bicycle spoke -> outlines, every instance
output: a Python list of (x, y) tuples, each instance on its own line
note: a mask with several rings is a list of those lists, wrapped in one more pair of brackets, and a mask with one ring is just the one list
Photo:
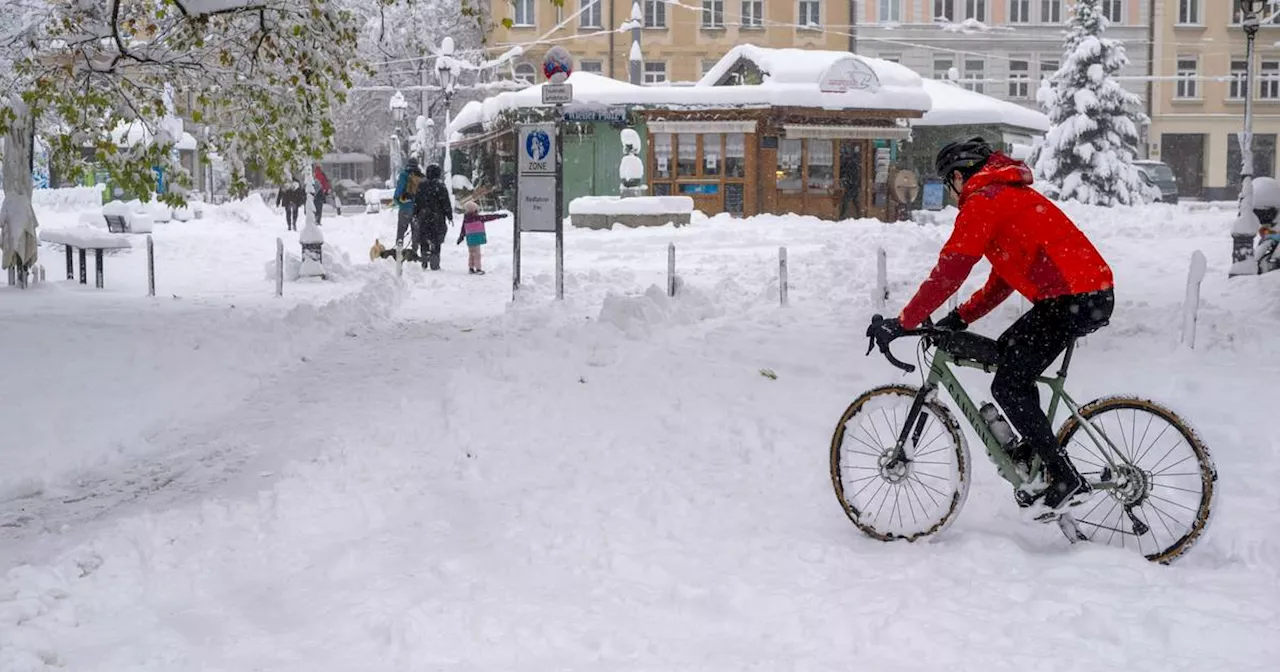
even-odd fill
[(1166, 424), (1165, 428), (1161, 432), (1147, 449), (1132, 462), (1132, 464), (1137, 464), (1154, 448), (1158, 445), (1160, 441), (1163, 437), (1173, 425), (1171, 424)]
[(1165, 519), (1172, 520), (1176, 525), (1180, 522), (1178, 521), (1151, 502), (1147, 502), (1147, 505), (1150, 505), (1152, 509), (1156, 511), (1157, 517), (1160, 521), (1165, 529), (1169, 534), (1171, 538), (1176, 539), (1177, 536), (1169, 527)]
[(1152, 487), (1166, 488), (1171, 490), (1175, 490), (1194, 494), (1200, 496), (1203, 494), (1203, 490), (1196, 490), (1162, 484), (1153, 483)]
[[(1151, 475), (1156, 476), (1162, 475), (1166, 471), (1177, 466), (1190, 459), (1196, 457), (1194, 453), (1171, 465), (1165, 469), (1158, 472), (1153, 471)], [(1192, 474), (1198, 476), (1200, 474)]]
[[(947, 494), (930, 486), (916, 478), (915, 478), (916, 482), (920, 485), (925, 488), (926, 492), (930, 497), (936, 506), (938, 504), (937, 500), (933, 498), (931, 492), (937, 494), (945, 499), (949, 498)], [(908, 478), (915, 477), (914, 476)]]
[(1150, 494), (1149, 497), (1159, 500), (1186, 510), (1194, 514), (1198, 512), (1197, 511), (1180, 503), (1158, 496), (1159, 495)]
[[(1150, 430), (1152, 424), (1157, 416), (1148, 413), (1148, 420), (1141, 439), (1141, 443), (1144, 444), (1147, 436)], [(1136, 456), (1132, 456), (1136, 461)]]

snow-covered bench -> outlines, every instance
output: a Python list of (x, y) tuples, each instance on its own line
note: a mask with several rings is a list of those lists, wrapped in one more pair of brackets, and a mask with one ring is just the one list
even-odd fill
[(79, 249), (80, 284), (87, 284), (86, 251), (93, 250), (96, 266), (95, 287), (104, 288), (104, 251), (132, 248), (129, 240), (122, 236), (108, 233), (89, 227), (78, 227), (65, 229), (42, 229), (39, 234), (40, 240), (56, 245), (64, 245), (66, 252), (66, 271), (68, 280), (74, 280), (73, 265), (73, 250)]

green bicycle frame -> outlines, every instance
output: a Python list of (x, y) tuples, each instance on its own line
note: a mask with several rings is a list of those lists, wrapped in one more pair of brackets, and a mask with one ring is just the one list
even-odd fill
[[(985, 446), (988, 455), (1002, 477), (1016, 488), (1021, 488), (1030, 481), (1015, 466), (1015, 460), (996, 438), (980, 414), (978, 405), (974, 403), (953, 371), (952, 366), (977, 369), (990, 373), (994, 371), (993, 366), (972, 360), (957, 358), (939, 347), (935, 352), (928, 375), (909, 413), (898, 441), (896, 459), (910, 460), (905, 453), (905, 446), (913, 434), (917, 441), (923, 429), (925, 420), (922, 416), (926, 402), (939, 386), (946, 390), (965, 419)], [(1051, 392), (1047, 415), (1051, 425), (1060, 405), (1064, 406), (1098, 447), (1098, 451), (1113, 472), (1118, 471), (1116, 460), (1112, 457), (1122, 455), (1107, 437), (1080, 414), (1080, 406), (1065, 390), (1066, 373), (1074, 350), (1074, 343), (1067, 348), (1059, 371), (1054, 377), (1037, 376), (1037, 383), (1047, 386)], [(1041, 462), (1039, 456), (1033, 456), (1029, 471), (1032, 479), (1040, 473)], [(1105, 490), (1117, 487), (1114, 480), (1099, 482), (1089, 481), (1095, 489)]]

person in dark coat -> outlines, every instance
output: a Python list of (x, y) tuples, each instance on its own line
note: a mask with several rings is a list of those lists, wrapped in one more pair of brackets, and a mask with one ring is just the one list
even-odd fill
[(453, 215), (449, 193), (443, 181), (441, 168), (435, 164), (431, 164), (425, 169), (424, 177), (417, 190), (414, 203), (415, 242), (424, 267), (439, 271), (440, 265), (440, 251)]
[(306, 198), (305, 191), (299, 183), (292, 181), (280, 187), (277, 196), (276, 206), (285, 208), (287, 231), (296, 231), (299, 210), (305, 203)]

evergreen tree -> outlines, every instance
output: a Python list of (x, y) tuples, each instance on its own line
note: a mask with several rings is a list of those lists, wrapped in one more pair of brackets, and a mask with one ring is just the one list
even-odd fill
[(1108, 22), (1102, 13), (1099, 0), (1078, 0), (1071, 14), (1062, 67), (1041, 88), (1037, 98), (1050, 117), (1051, 127), (1045, 141), (1034, 153), (1032, 161), (1036, 173), (1043, 182), (1046, 194), (1054, 198), (1107, 206), (1140, 204), (1156, 200), (1155, 188), (1144, 181), (1133, 163), (1137, 155), (1138, 127), (1146, 121), (1138, 96), (1123, 89), (1114, 77), (1129, 63), (1122, 43), (1102, 37)]

